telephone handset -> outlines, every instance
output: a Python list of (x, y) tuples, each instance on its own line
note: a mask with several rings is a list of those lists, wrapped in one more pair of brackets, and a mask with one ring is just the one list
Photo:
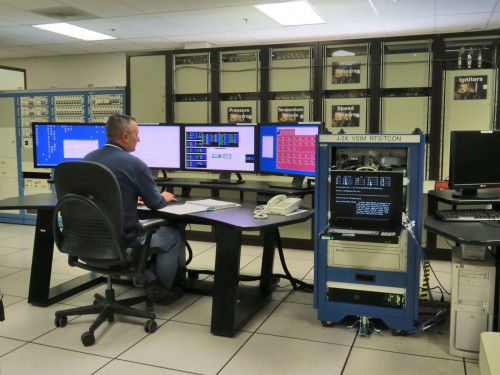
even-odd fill
[(273, 214), (286, 215), (298, 209), (300, 206), (302, 199), (300, 198), (289, 198), (285, 195), (281, 194), (282, 195), (277, 195), (270, 199), (266, 205), (263, 208), (254, 210), (254, 214), (255, 218), (268, 218), (267, 214)]

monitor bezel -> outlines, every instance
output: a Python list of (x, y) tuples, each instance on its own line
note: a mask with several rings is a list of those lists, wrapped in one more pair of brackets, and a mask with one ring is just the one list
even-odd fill
[[(180, 141), (179, 150), (179, 156), (178, 154), (179, 166), (177, 167), (153, 166), (151, 166), (138, 156), (133, 153), (130, 154), (137, 157), (146, 163), (150, 169), (154, 170), (171, 171), (182, 171), (184, 162), (184, 134), (183, 125), (178, 123), (138, 123), (139, 131), (139, 139), (141, 139), (141, 128), (148, 127), (177, 127), (179, 130), (179, 143)], [(136, 145), (136, 151), (141, 142), (138, 142), (138, 145)]]
[[(52, 122), (31, 122), (32, 138), (33, 158), (33, 162), (34, 168), (39, 169), (54, 168), (59, 164), (40, 164), (38, 158), (39, 160), (37, 153), (38, 149), (36, 140), (36, 136), (37, 132), (36, 128), (38, 125), (47, 126), (83, 126), (102, 126), (104, 129), (104, 136), (105, 134), (105, 123), (94, 123), (86, 122), (82, 123), (76, 122), (66, 122), (54, 121)], [(67, 159), (70, 160), (76, 160), (74, 159)], [(100, 148), (103, 145), (99, 145)]]
[[(257, 154), (259, 150), (258, 137), (257, 124), (253, 123), (240, 123), (236, 124), (228, 123), (207, 124), (183, 123), (182, 142), (182, 162), (183, 160), (182, 170), (188, 172), (211, 172), (223, 174), (240, 173), (254, 174), (258, 173), (258, 156)], [(236, 169), (236, 168), (225, 169), (205, 168), (207, 169), (197, 168), (186, 168), (186, 133), (188, 127), (203, 127), (207, 129), (214, 127), (232, 128), (243, 127), (253, 128), (254, 154), (253, 170)]]
[[(339, 226), (334, 214), (334, 199), (336, 195), (335, 190), (335, 176), (350, 175), (367, 175), (371, 176), (384, 175), (397, 176), (397, 185), (391, 188), (391, 191), (400, 188), (400, 194), (395, 195), (391, 195), (391, 201), (394, 206), (390, 214), (390, 218), (383, 225), (373, 226), (373, 229), (382, 230), (396, 230), (398, 233), (402, 227), (402, 215), (406, 207), (406, 202), (404, 188), (404, 179), (405, 175), (403, 171), (391, 170), (392, 171), (384, 170), (375, 171), (357, 170), (333, 169), (330, 172), (330, 200), (329, 204), (330, 218), (329, 222), (331, 226)], [(358, 227), (355, 220), (345, 221), (352, 224), (346, 224), (346, 226), (354, 228)], [(370, 226), (366, 226), (363, 228), (367, 228)]]
[[(261, 129), (262, 126), (285, 127), (293, 128), (305, 126), (313, 126), (317, 127), (318, 133), (318, 136), (321, 132), (321, 122), (310, 122), (288, 123), (275, 123), (270, 122), (266, 123), (258, 123), (258, 132), (259, 152), (258, 157), (259, 169), (259, 173), (263, 175), (288, 176), (292, 177), (315, 178), (315, 171), (309, 173), (305, 173), (290, 171), (284, 172), (276, 170), (263, 170), (261, 160), (261, 146), (262, 144)], [(316, 158), (315, 163), (316, 165)]]
[[(463, 168), (462, 160), (459, 156), (467, 155), (468, 159), (474, 157), (471, 147), (475, 141), (473, 135), (495, 136), (499, 140), (498, 145), (500, 145), (500, 131), (494, 130), (455, 130), (450, 132), (449, 167), (448, 185), (450, 189), (456, 190), (453, 194), (454, 197), (476, 199), (495, 199), (500, 197), (500, 192), (495, 190), (487, 190), (500, 188), (500, 172), (497, 173), (498, 177), (498, 181), (479, 181), (467, 180), (469, 168)], [(475, 148), (480, 152), (476, 155), (484, 155), (486, 143)], [(491, 171), (497, 170), (496, 166), (490, 165), (490, 168), (484, 168)], [(479, 163), (472, 160), (476, 170)], [(500, 151), (500, 147), (497, 146), (494, 151)]]

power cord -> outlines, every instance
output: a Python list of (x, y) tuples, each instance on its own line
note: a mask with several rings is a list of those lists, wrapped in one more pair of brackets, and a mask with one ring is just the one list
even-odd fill
[[(283, 274), (272, 274), (272, 279), (284, 279), (289, 280), (291, 284), (293, 289), (296, 290), (302, 289), (306, 292), (313, 293), (314, 285), (303, 281), (293, 277), (287, 267), (281, 242), (281, 239), (278, 228), (276, 228), (276, 241), (275, 245), (278, 251), (278, 253), (282, 267), (285, 273)], [(187, 270), (188, 274), (192, 277), (196, 277), (200, 275), (200, 274), (213, 275), (215, 274), (213, 270)], [(246, 275), (239, 275), (239, 282), (258, 281), (261, 276)], [(189, 262), (186, 260), (186, 265), (191, 261), (192, 257), (192, 251), (187, 241), (186, 242), (186, 247), (190, 255), (189, 258)]]
[[(434, 316), (423, 322), (417, 326), (411, 331), (400, 331), (399, 335), (411, 335), (420, 332), (422, 332), (432, 327), (437, 325), (445, 320), (449, 314), (449, 310), (447, 309), (437, 311), (437, 309), (432, 293), (433, 288), (428, 288), (428, 294), (430, 302), (435, 312)], [(407, 230), (416, 245), (419, 252), (421, 264), (424, 271), (424, 284), (429, 285), (429, 276), (427, 272), (425, 272), (426, 263), (428, 264), (440, 286), (441, 293), (445, 292), (449, 294), (439, 281), (426, 256), (413, 230), (415, 226), (415, 221), (410, 219), (404, 211), (403, 216), (404, 216), (403, 225)]]

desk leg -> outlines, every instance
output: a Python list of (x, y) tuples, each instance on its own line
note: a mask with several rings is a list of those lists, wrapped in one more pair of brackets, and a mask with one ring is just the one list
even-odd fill
[[(427, 257), (428, 258), (432, 259), (437, 246), (437, 235), (431, 231), (427, 231), (427, 234), (425, 253)], [(427, 207), (428, 211), (427, 214), (432, 216), (437, 209), (438, 207), (438, 201), (432, 197), (428, 195), (427, 197), (428, 201)]]
[(81, 276), (60, 285), (50, 288), (51, 271), (53, 258), (54, 242), (52, 230), (52, 210), (38, 210), (32, 261), (29, 290), (28, 298), (28, 302), (34, 305), (45, 307), (77, 293), (101, 282), (104, 278), (93, 273)]
[(37, 215), (36, 228), (34, 242), (32, 262), (29, 290), (28, 302), (37, 305), (46, 306), (48, 301), (50, 285), (50, 279), (53, 256), (53, 249), (54, 245), (51, 221), (52, 215), (52, 210), (38, 210)]
[(242, 232), (234, 230), (226, 226), (216, 226), (216, 254), (213, 291), (213, 297), (211, 321), (211, 331), (213, 334), (232, 337), (236, 330), (236, 312), (238, 301), (238, 291), (240, 259), (241, 254)]
[(272, 279), (274, 259), (276, 242), (277, 236), (279, 236), (279, 232), (278, 228), (274, 228), (263, 231), (262, 235), (264, 243), (263, 244), (263, 251), (260, 282), (260, 287), (263, 292), (271, 293), (274, 285)]
[(216, 231), (217, 242), (213, 292), (212, 316), (211, 321), (211, 333), (222, 336), (233, 337), (239, 329), (251, 319), (271, 298), (272, 290), (272, 275), (276, 234), (276, 228), (263, 231), (264, 248), (259, 286), (239, 286), (239, 274), (242, 236), (241, 232), (226, 226), (217, 226)]

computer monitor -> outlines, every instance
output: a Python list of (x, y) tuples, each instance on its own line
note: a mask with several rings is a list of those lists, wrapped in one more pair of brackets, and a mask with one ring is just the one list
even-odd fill
[(377, 230), (400, 233), (402, 224), (402, 215), (404, 207), (403, 172), (397, 171), (367, 171), (345, 170), (332, 170), (330, 188), (330, 227), (338, 227)]
[[(318, 135), (320, 123), (303, 123), (299, 124), (259, 124), (259, 171), (262, 173), (268, 173), (278, 175), (286, 175), (293, 176), (293, 182), (289, 185), (278, 186), (280, 187), (297, 188), (301, 190), (305, 176), (314, 177), (315, 173), (316, 135)], [(270, 185), (274, 187), (278, 185)]]
[(497, 199), (500, 195), (498, 190), (487, 190), (491, 188), (500, 188), (500, 169), (498, 165), (498, 160), (500, 160), (500, 131), (451, 131), (450, 136), (449, 181), (449, 188), (456, 190), (452, 196), (473, 199)]
[[(204, 171), (219, 172), (219, 178), (210, 180), (202, 180), (201, 183), (239, 183), (244, 182), (238, 172), (256, 172), (257, 168), (255, 155), (257, 150), (256, 133), (256, 125), (233, 125), (219, 124), (217, 125), (184, 125), (184, 170), (191, 171)], [(237, 173), (238, 179), (233, 181), (230, 174)]]
[(50, 123), (33, 123), (32, 127), (34, 166), (36, 168), (54, 168), (60, 163), (64, 161), (75, 161), (82, 160), (86, 154), (100, 147), (105, 144), (107, 139), (104, 124), (76, 123), (60, 123), (52, 122)]
[(181, 131), (181, 125), (175, 124), (138, 124), (139, 130), (139, 136), (140, 142), (137, 143), (135, 152), (130, 153), (142, 160), (152, 169), (161, 169), (166, 177), (166, 170), (180, 170), (182, 166), (181, 159), (181, 148), (182, 144)]

